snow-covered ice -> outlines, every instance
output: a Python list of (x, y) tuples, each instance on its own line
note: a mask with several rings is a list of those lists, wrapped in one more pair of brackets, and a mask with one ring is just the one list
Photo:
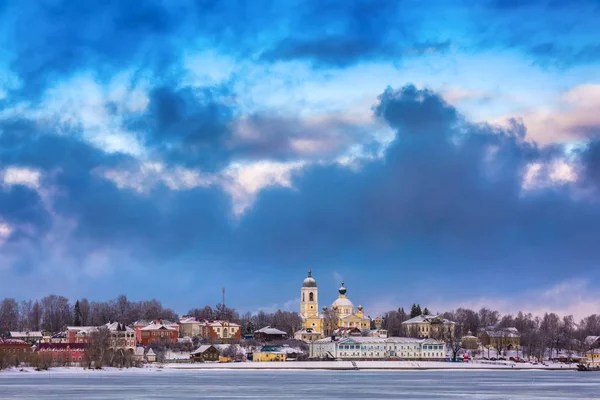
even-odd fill
[(230, 399), (256, 398), (367, 399), (445, 399), (449, 398), (492, 399), (598, 399), (600, 395), (600, 374), (571, 371), (543, 371), (537, 370), (511, 371), (470, 369), (461, 371), (449, 370), (364, 371), (298, 370), (186, 370), (147, 368), (143, 369), (92, 371), (62, 368), (45, 372), (0, 371), (0, 398), (5, 399), (104, 399), (108, 398), (147, 399), (223, 398)]

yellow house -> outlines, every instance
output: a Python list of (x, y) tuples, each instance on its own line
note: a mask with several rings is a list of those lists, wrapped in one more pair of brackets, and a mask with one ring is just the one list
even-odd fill
[(262, 351), (260, 352), (254, 352), (253, 355), (253, 361), (256, 362), (265, 362), (282, 361), (287, 361), (287, 357), (286, 353), (273, 351), (274, 352), (268, 351)]
[(596, 349), (590, 350), (585, 353), (584, 356), (587, 359), (586, 362), (594, 364), (600, 364), (600, 349)]
[(403, 322), (402, 321), (402, 326), (407, 337), (422, 338), (441, 338), (447, 335), (454, 336), (455, 326), (455, 322), (448, 320), (436, 315), (420, 315)]
[(461, 339), (462, 347), (465, 349), (470, 350), (474, 350), (478, 348), (478, 338), (475, 336), (473, 336), (471, 331), (468, 331), (467, 335), (463, 336)]
[(507, 328), (502, 330), (492, 331), (491, 330), (483, 331), (480, 335), (480, 339), (482, 346), (496, 348), (500, 347), (504, 349), (509, 350), (520, 347), (520, 335), (516, 329), (517, 328)]

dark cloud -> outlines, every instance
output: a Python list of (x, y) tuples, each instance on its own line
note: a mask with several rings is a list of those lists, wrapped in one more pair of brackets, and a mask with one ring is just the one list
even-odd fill
[[(78, 139), (77, 131), (55, 136), (52, 125), (21, 120), (4, 121), (0, 136), (0, 166), (23, 165), (44, 170), (43, 184), (56, 188), (55, 213), (77, 223), (73, 235), (68, 237), (74, 255), (83, 258), (97, 247), (121, 250), (142, 263), (152, 266), (157, 281), (183, 270), (199, 276), (220, 265), (224, 274), (243, 274), (250, 271), (258, 277), (312, 266), (320, 270), (344, 269), (349, 275), (367, 269), (378, 272), (363, 277), (365, 284), (377, 284), (377, 280), (417, 279), (425, 270), (438, 283), (461, 276), (473, 283), (473, 275), (486, 282), (520, 276), (519, 284), (540, 283), (591, 270), (599, 255), (595, 239), (600, 225), (600, 206), (590, 199), (574, 201), (569, 185), (522, 192), (522, 178), (525, 167), (532, 162), (548, 162), (560, 155), (560, 148), (540, 148), (524, 140), (524, 127), (516, 123), (508, 130), (469, 122), (436, 93), (407, 86), (398, 90), (386, 89), (373, 109), (376, 117), (396, 130), (396, 137), (383, 159), (365, 163), (358, 172), (339, 165), (312, 165), (293, 177), (294, 189), (273, 187), (260, 193), (255, 204), (237, 221), (231, 221), (231, 200), (218, 186), (176, 192), (160, 185), (144, 193), (119, 187), (101, 176), (105, 167), (125, 171), (138, 168), (138, 161), (127, 156), (105, 153)], [(204, 120), (213, 121), (213, 113), (192, 105), (199, 94), (162, 89), (155, 92), (152, 101), (164, 109), (151, 109), (148, 143), (221, 143), (221, 133), (205, 137), (205, 132), (193, 128)], [(35, 191), (14, 186), (10, 191), (0, 191), (0, 214), (31, 223), (45, 218)], [(580, 157), (590, 177), (597, 176), (597, 145)]]
[(6, 36), (3, 46), (11, 69), (19, 76), (24, 86), (13, 94), (30, 97), (40, 93), (46, 87), (62, 77), (69, 76), (76, 72), (93, 70), (98, 78), (108, 77), (124, 69), (143, 70), (158, 78), (180, 75), (181, 49), (209, 43), (213, 47), (234, 55), (249, 55), (251, 46), (256, 46), (256, 33), (269, 27), (268, 22), (274, 21), (275, 4), (237, 0), (222, 2), (211, 0), (184, 0), (173, 2), (144, 0), (133, 3), (115, 0), (76, 2), (65, 0), (46, 0), (34, 2), (9, 2), (4, 10), (0, 9), (0, 16)]
[(309, 61), (313, 66), (342, 68), (363, 61), (385, 60), (398, 61), (405, 57), (421, 55), (434, 52), (443, 52), (449, 49), (449, 40), (430, 40), (428, 33), (421, 32), (421, 20), (414, 15), (418, 8), (412, 9), (409, 3), (385, 0), (345, 2), (335, 0), (320, 2), (308, 2), (297, 10), (298, 18), (293, 20), (288, 34), (277, 41), (261, 54), (261, 59), (268, 61), (285, 61), (298, 60)]
[[(596, 139), (589, 142), (589, 143), (584, 149), (579, 152), (579, 156), (582, 162), (583, 168), (583, 178), (586, 184), (600, 191), (600, 139)], [(600, 131), (600, 127), (598, 127), (599, 133)]]
[[(523, 127), (518, 125), (508, 130), (470, 123), (464, 120), (435, 93), (408, 86), (400, 90), (386, 89), (375, 109), (376, 113), (399, 131), (384, 160), (366, 165), (357, 173), (338, 166), (314, 166), (295, 179), (295, 190), (277, 189), (264, 191), (255, 207), (243, 218), (236, 241), (243, 249), (239, 254), (282, 265), (314, 265), (316, 269), (347, 265), (375, 265), (389, 277), (410, 273), (401, 265), (416, 265), (429, 268), (445, 278), (476, 272), (482, 279), (493, 279), (496, 268), (506, 268), (507, 273), (517, 273), (518, 269), (527, 266), (530, 270), (556, 274), (575, 273), (590, 267), (598, 254), (592, 239), (600, 218), (600, 209), (596, 203), (574, 204), (566, 187), (523, 193), (522, 175), (527, 164), (536, 161), (548, 161), (557, 155), (556, 149), (540, 149), (523, 140)], [(570, 263), (574, 256), (580, 261), (576, 267)]]
[(471, 17), (467, 20), (467, 30), (475, 32), (478, 39), (476, 47), (480, 50), (515, 49), (527, 55), (537, 64), (562, 68), (591, 63), (598, 61), (600, 52), (597, 42), (596, 23), (600, 15), (600, 4), (595, 0), (568, 1), (562, 0), (539, 0), (524, 2), (508, 0), (492, 0), (483, 7), (471, 7)]
[(230, 144), (230, 150), (235, 158), (244, 160), (261, 159), (269, 159), (281, 161), (299, 160), (330, 159), (337, 157), (351, 146), (368, 144), (374, 141), (373, 132), (374, 126), (370, 121), (360, 124), (335, 115), (321, 117), (312, 121), (294, 117), (287, 117), (264, 113), (254, 114), (237, 121), (235, 126), (236, 134)]
[(231, 125), (236, 113), (236, 107), (234, 102), (228, 102), (228, 98), (233, 98), (225, 89), (221, 90), (214, 88), (193, 89), (189, 88), (175, 89), (167, 87), (160, 87), (152, 90), (150, 94), (150, 103), (144, 115), (132, 117), (127, 124), (128, 128), (138, 132), (147, 146), (156, 152), (158, 156), (179, 164), (201, 166), (205, 169), (213, 169), (220, 166), (229, 158), (225, 148), (225, 143), (231, 136)]

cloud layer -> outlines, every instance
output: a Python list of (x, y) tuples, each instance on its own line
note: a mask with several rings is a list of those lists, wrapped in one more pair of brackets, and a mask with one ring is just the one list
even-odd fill
[[(294, 6), (275, 3), (144, 2), (134, 7), (123, 2), (91, 3), (85, 7), (56, 0), (47, 2), (8, 2), (0, 11), (0, 44), (8, 54), (0, 63), (0, 266), (7, 295), (24, 298), (53, 291), (73, 296), (110, 297), (121, 292), (143, 298), (160, 283), (178, 281), (163, 294), (179, 296), (170, 307), (185, 307), (213, 301), (224, 284), (234, 288), (231, 301), (240, 308), (256, 309), (292, 298), (308, 266), (323, 274), (340, 271), (362, 304), (386, 302), (372, 293), (403, 291), (393, 301), (418, 301), (418, 296), (453, 295), (457, 285), (478, 296), (496, 297), (576, 279), (597, 279), (600, 159), (597, 81), (586, 79), (588, 66), (595, 66), (593, 16), (598, 15), (598, 4), (589, 0), (567, 7), (560, 2), (537, 1), (520, 6), (513, 2), (496, 1), (461, 7), (437, 4), (427, 11), (405, 2), (299, 2)], [(490, 64), (490, 50), (540, 80), (526, 88), (509, 84), (499, 90), (495, 81), (503, 71)], [(537, 82), (546, 84), (561, 75), (548, 100), (537, 94)], [(283, 283), (276, 288), (259, 290), (267, 278)], [(451, 75), (459, 63), (469, 68), (466, 74)], [(554, 25), (530, 17), (543, 12)], [(337, 288), (333, 278), (324, 278), (325, 287)], [(495, 115), (488, 121), (474, 115)]]

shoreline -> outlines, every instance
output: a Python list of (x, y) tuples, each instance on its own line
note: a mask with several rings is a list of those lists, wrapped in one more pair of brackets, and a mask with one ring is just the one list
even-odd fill
[(139, 374), (160, 372), (207, 371), (341, 371), (445, 371), (577, 371), (576, 365), (552, 364), (547, 366), (539, 365), (518, 365), (508, 364), (470, 363), (420, 362), (398, 361), (387, 362), (371, 361), (332, 361), (328, 362), (308, 361), (299, 361), (297, 362), (261, 362), (221, 363), (191, 363), (187, 364), (173, 363), (146, 365), (141, 368), (127, 368), (121, 369), (113, 367), (107, 367), (101, 370), (91, 370), (80, 367), (58, 367), (43, 371), (35, 371), (32, 367), (14, 368), (0, 371), (0, 376), (30, 375), (81, 374), (128, 373)]
[(330, 371), (334, 370), (345, 371), (404, 371), (433, 370), (466, 371), (486, 370), (521, 371), (533, 370), (540, 371), (546, 370), (551, 371), (563, 370), (568, 371), (577, 371), (576, 365), (552, 365), (548, 366), (532, 365), (512, 365), (477, 363), (472, 363), (453, 365), (454, 363), (423, 362), (419, 363), (411, 362), (396, 362), (358, 361), (353, 363), (348, 361), (338, 361), (334, 362), (269, 362), (259, 363), (253, 362), (217, 364), (164, 364), (161, 369), (170, 370), (325, 370)]

